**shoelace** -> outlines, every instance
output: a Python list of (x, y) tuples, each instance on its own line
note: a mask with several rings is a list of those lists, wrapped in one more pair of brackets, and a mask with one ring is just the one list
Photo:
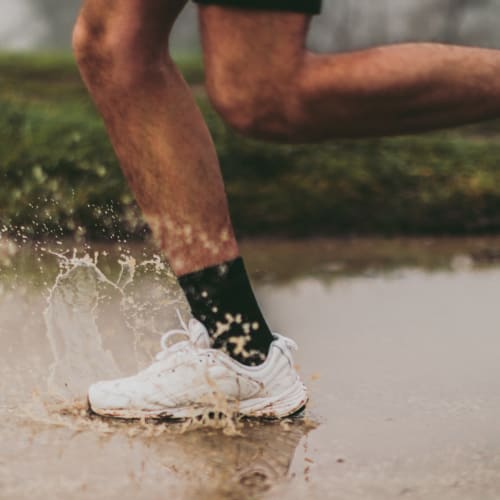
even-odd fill
[[(187, 325), (183, 319), (180, 313), (179, 309), (176, 308), (176, 312), (179, 320), (182, 326), (182, 328), (170, 330), (162, 335), (160, 343), (161, 347), (161, 351), (156, 354), (155, 359), (159, 361), (165, 358), (165, 356), (173, 351), (181, 348), (186, 347), (186, 345), (192, 344), (191, 334)], [(188, 338), (183, 341), (178, 342), (171, 345), (168, 345), (169, 340), (176, 335), (182, 335)]]
[[(178, 308), (176, 308), (176, 313), (182, 328), (169, 330), (169, 331), (162, 335), (160, 343), (162, 350), (156, 354), (155, 359), (159, 361), (165, 358), (165, 356), (172, 352), (189, 346), (194, 347), (193, 338), (188, 326), (183, 319)], [(273, 335), (282, 340), (291, 351), (297, 351), (298, 349), (296, 342), (289, 338), (276, 333)], [(181, 335), (187, 337), (185, 341), (180, 341), (171, 345), (168, 345), (168, 341), (175, 335)]]

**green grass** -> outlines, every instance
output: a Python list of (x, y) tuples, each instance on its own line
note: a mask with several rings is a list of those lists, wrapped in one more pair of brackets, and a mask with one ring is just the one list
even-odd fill
[[(0, 53), (0, 97), (20, 101), (34, 101), (59, 104), (77, 101), (84, 103), (91, 102), (83, 85), (76, 65), (73, 56), (67, 52), (53, 53), (17, 53)], [(184, 54), (173, 57), (187, 81), (192, 85), (202, 84), (204, 77), (203, 68), (200, 58), (195, 55)]]
[[(204, 95), (197, 92), (198, 100), (212, 133), (219, 154), (236, 229), (240, 235), (296, 236), (352, 234), (474, 234), (500, 231), (500, 145), (497, 122), (440, 133), (380, 140), (338, 141), (312, 146), (278, 146), (244, 139), (229, 130), (213, 111)], [(82, 85), (71, 57), (66, 54), (0, 54), (0, 221), (7, 225), (22, 226), (32, 235), (84, 233), (91, 237), (143, 237), (144, 226), (108, 141), (102, 123)], [(203, 79), (203, 69), (198, 57), (178, 57), (179, 65), (190, 85), (199, 85)]]

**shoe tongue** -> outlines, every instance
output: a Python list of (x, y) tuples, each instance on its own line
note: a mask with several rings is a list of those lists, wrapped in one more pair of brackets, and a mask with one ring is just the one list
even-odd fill
[(197, 347), (203, 349), (207, 349), (211, 347), (211, 343), (206, 327), (202, 323), (195, 319), (191, 319), (188, 326), (190, 338), (192, 343)]

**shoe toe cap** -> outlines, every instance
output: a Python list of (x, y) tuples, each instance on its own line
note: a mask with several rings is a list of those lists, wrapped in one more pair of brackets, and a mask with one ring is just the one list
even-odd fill
[(88, 398), (89, 404), (92, 410), (97, 413), (100, 413), (129, 407), (131, 403), (130, 397), (123, 393), (116, 381), (112, 382), (99, 382), (91, 385), (88, 391)]

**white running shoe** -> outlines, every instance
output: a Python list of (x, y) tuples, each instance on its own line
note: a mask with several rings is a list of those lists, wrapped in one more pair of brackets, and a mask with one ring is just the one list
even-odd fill
[[(199, 416), (211, 412), (218, 412), (252, 417), (283, 418), (297, 413), (305, 407), (308, 399), (306, 390), (294, 367), (291, 350), (298, 349), (294, 341), (276, 334), (265, 363), (255, 367), (246, 366), (234, 360), (223, 351), (211, 348), (210, 340), (206, 329), (198, 320), (191, 319), (188, 326), (181, 320), (184, 330), (173, 330), (163, 335), (161, 342), (162, 350), (151, 365), (134, 376), (115, 380), (99, 382), (89, 387), (88, 396), (90, 409), (99, 415), (130, 419), (137, 418), (180, 419)], [(167, 345), (172, 337), (181, 334), (187, 338), (172, 345)]]

